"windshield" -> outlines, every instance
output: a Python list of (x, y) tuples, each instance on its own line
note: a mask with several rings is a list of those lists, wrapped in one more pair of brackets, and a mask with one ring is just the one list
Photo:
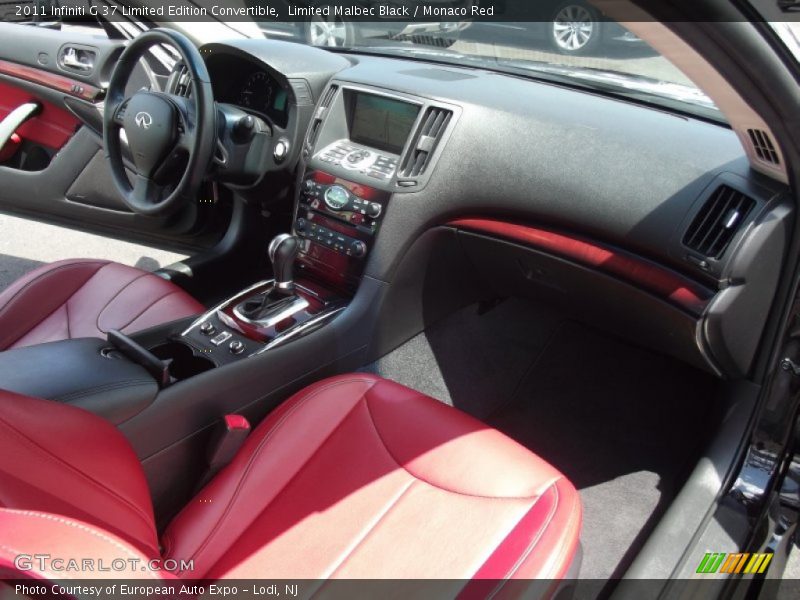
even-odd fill
[[(613, 93), (622, 94), (719, 119), (720, 115), (712, 101), (704, 94), (676, 67), (633, 33), (581, 0), (567, 1), (553, 0), (551, 20), (530, 22), (507, 22), (476, 19), (449, 21), (416, 19), (412, 21), (356, 21), (328, 12), (299, 16), (306, 20), (294, 22), (257, 21), (261, 35), (271, 39), (287, 39), (306, 44), (365, 53), (398, 56), (501, 71), (531, 77), (536, 77)], [(465, 4), (471, 0), (454, 1), (440, 4)]]

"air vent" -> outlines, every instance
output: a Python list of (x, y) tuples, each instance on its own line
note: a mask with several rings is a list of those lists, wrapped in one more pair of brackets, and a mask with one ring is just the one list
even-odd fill
[(307, 137), (306, 144), (307, 149), (310, 151), (313, 147), (316, 141), (322, 121), (319, 119), (315, 119), (312, 123)]
[(726, 185), (721, 185), (709, 198), (694, 219), (684, 237), (683, 242), (685, 246), (709, 258), (720, 259), (733, 238), (755, 205), (755, 201), (737, 190)]
[(339, 86), (333, 85), (329, 87), (324, 96), (320, 106), (322, 108), (327, 108), (330, 106), (333, 99), (338, 89)]
[(424, 115), (421, 126), (415, 135), (412, 144), (401, 165), (398, 177), (405, 178), (416, 178), (424, 172), (450, 121), (453, 113), (449, 110), (437, 107), (429, 107)]
[(747, 131), (757, 157), (762, 161), (776, 165), (780, 165), (780, 159), (770, 136), (767, 132), (757, 129), (748, 129)]
[(321, 125), (325, 117), (327, 110), (332, 103), (338, 89), (337, 85), (331, 85), (326, 91), (312, 120), (306, 140), (305, 149), (305, 154), (309, 155), (313, 148), (318, 136)]

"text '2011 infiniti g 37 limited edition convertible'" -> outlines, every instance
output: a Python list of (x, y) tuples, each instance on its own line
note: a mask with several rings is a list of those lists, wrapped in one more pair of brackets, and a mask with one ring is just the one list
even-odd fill
[(800, 222), (800, 16), (777, 0), (392, 0), (57, 0), (0, 2), (0, 577), (1, 598), (296, 598), (800, 598), (796, 528), (800, 507)]

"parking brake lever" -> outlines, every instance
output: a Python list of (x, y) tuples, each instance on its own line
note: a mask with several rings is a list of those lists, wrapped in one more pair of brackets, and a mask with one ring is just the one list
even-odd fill
[(165, 361), (158, 358), (151, 352), (120, 331), (110, 329), (107, 333), (107, 341), (112, 345), (131, 361), (145, 368), (156, 380), (161, 389), (167, 387), (171, 381), (169, 370), (170, 360)]
[(41, 109), (41, 105), (36, 102), (29, 102), (19, 106), (9, 113), (0, 123), (0, 151), (4, 147), (11, 137), (22, 124), (39, 113)]

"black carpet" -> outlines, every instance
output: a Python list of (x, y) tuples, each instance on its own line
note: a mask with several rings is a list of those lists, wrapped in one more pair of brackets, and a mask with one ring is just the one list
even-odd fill
[(708, 437), (715, 379), (670, 358), (633, 346), (579, 324), (564, 320), (554, 311), (523, 301), (509, 300), (480, 317), (474, 306), (458, 312), (365, 369), (395, 380), (466, 411), (509, 435), (561, 470), (579, 489), (584, 507), (582, 578), (603, 579), (621, 575), (682, 483)]
[(446, 320), (414, 338), (396, 350), (365, 369), (395, 380), (484, 420), (511, 399), (522, 382), (535, 357), (543, 350), (558, 327), (560, 319), (557, 315), (542, 308), (532, 312), (527, 302), (508, 300), (480, 317), (476, 307), (468, 307), (450, 316)]

